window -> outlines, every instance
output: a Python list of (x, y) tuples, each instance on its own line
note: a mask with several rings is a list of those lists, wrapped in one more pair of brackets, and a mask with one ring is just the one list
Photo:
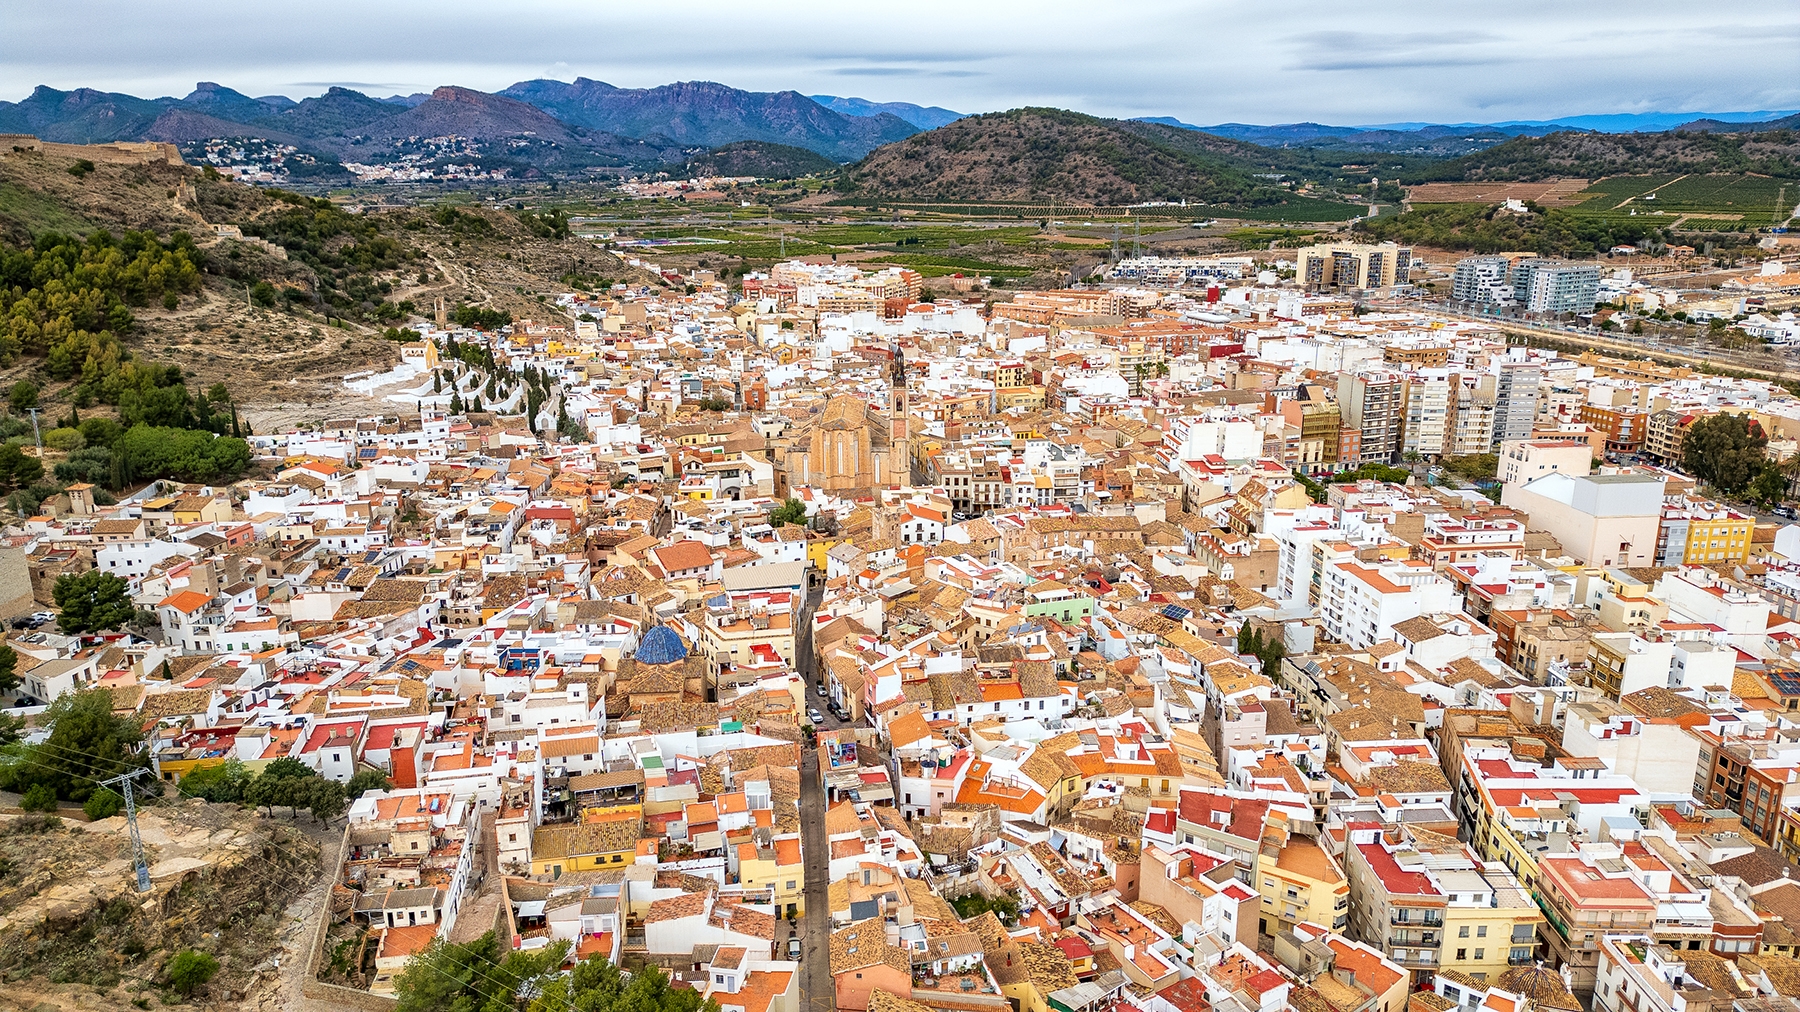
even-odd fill
[(1458, 938), (1469, 938), (1469, 925), (1461, 925), (1458, 930)]
[(1488, 930), (1488, 926), (1484, 924), (1477, 927), (1476, 938), (1483, 938), (1487, 937)]
[(1457, 948), (1455, 958), (1460, 961), (1467, 959), (1467, 950), (1464, 948)]
[(1478, 961), (1485, 959), (1485, 949), (1477, 947), (1474, 951), (1474, 959)]
[(786, 884), (786, 889), (790, 890), (794, 890), (797, 886), (797, 882), (794, 880), (789, 880)]

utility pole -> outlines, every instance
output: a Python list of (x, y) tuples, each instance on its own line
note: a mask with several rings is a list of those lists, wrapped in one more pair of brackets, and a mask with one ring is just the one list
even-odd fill
[(41, 459), (43, 447), (39, 430), (38, 417), (39, 408), (34, 407), (29, 409), (32, 421), (35, 443)]
[(148, 892), (151, 887), (150, 877), (137, 822), (133, 781), (137, 776), (150, 771), (146, 766), (101, 782), (98, 786), (120, 785), (118, 789), (124, 798), (133, 853), (138, 892)]

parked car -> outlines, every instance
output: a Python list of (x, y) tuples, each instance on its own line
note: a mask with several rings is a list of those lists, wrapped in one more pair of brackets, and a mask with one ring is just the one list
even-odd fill
[(809, 708), (807, 712), (808, 717), (811, 723), (817, 726), (823, 725), (825, 721), (823, 716), (817, 708)]
[(796, 936), (790, 936), (787, 942), (787, 957), (789, 960), (796, 961), (800, 960), (802, 948), (800, 938)]
[(1774, 515), (1782, 517), (1786, 519), (1795, 519), (1800, 516), (1800, 511), (1796, 511), (1794, 507), (1786, 505), (1776, 505), (1771, 508), (1770, 512)]
[(821, 681), (815, 684), (815, 689), (816, 695), (820, 698), (827, 698), (827, 687), (825, 682)]

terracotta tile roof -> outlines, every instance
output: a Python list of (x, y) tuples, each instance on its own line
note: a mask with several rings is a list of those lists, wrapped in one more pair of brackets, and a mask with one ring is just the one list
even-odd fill
[(886, 964), (906, 974), (911, 974), (911, 960), (907, 950), (886, 942), (884, 922), (878, 918), (872, 918), (844, 928), (832, 933), (829, 944), (830, 972), (835, 975), (865, 967)]

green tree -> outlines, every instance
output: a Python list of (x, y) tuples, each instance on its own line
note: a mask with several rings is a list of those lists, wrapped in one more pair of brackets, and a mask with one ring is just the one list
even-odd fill
[(265, 767), (260, 775), (274, 780), (313, 777), (318, 774), (304, 763), (291, 757), (284, 756), (274, 760)]
[(125, 807), (122, 796), (107, 788), (101, 788), (91, 794), (83, 806), (84, 813), (91, 822), (117, 815)]
[(187, 797), (193, 797), (216, 803), (241, 803), (245, 801), (245, 788), (253, 777), (238, 759), (232, 758), (218, 765), (197, 768), (180, 779), (177, 788), (180, 794)]
[(1781, 467), (1774, 465), (1770, 465), (1760, 472), (1750, 484), (1748, 491), (1752, 498), (1765, 505), (1776, 505), (1784, 499), (1788, 485), (1788, 480)]
[(1682, 464), (1691, 474), (1728, 495), (1742, 492), (1755, 477), (1765, 469), (1767, 438), (1759, 424), (1745, 415), (1717, 414), (1703, 417), (1692, 424), (1682, 446)]
[(771, 524), (778, 527), (787, 524), (804, 524), (806, 520), (806, 508), (804, 503), (797, 498), (789, 497), (771, 511), (769, 518)]
[(12, 408), (15, 413), (23, 414), (38, 404), (38, 388), (28, 380), (21, 379), (14, 384), (10, 391), (9, 400)]
[(0, 493), (28, 487), (40, 479), (45, 471), (41, 461), (24, 453), (18, 445), (8, 443), (0, 446)]
[(24, 793), (19, 806), (26, 811), (54, 813), (58, 810), (58, 801), (55, 790), (45, 783), (32, 784)]
[(311, 815), (320, 822), (327, 822), (341, 815), (346, 808), (347, 800), (345, 785), (337, 781), (321, 777), (295, 782), (307, 784), (305, 803)]
[(346, 796), (353, 800), (359, 798), (367, 791), (386, 791), (392, 786), (389, 778), (381, 770), (365, 768), (353, 774), (346, 787)]
[(18, 656), (15, 650), (10, 645), (0, 644), (0, 695), (10, 694), (19, 686), (20, 680), (16, 674)]
[(112, 694), (109, 689), (91, 689), (58, 697), (39, 718), (52, 729), (42, 744), (13, 746), (16, 762), (0, 767), (0, 788), (22, 792), (38, 784), (62, 799), (84, 802), (96, 791), (97, 782), (148, 764), (139, 747), (144, 733), (136, 720), (114, 714)]
[(59, 612), (57, 620), (60, 629), (69, 634), (95, 633), (116, 628), (132, 620), (136, 612), (130, 600), (129, 583), (112, 574), (96, 569), (78, 575), (68, 574), (59, 577), (53, 587), (53, 596)]
[(183, 996), (189, 996), (213, 978), (220, 968), (219, 962), (210, 954), (199, 950), (188, 949), (177, 953), (169, 960), (166, 970), (171, 988)]

